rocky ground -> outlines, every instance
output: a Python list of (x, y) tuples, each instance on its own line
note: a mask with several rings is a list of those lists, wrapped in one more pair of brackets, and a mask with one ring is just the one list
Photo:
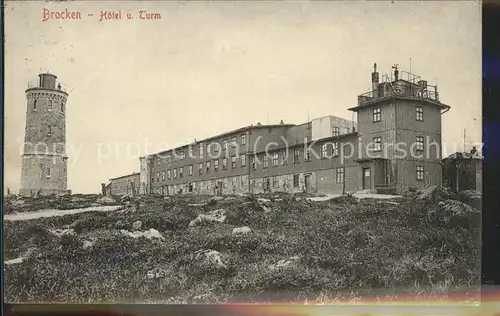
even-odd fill
[(62, 216), (4, 221), (5, 298), (7, 302), (92, 302), (216, 303), (262, 301), (330, 302), (341, 297), (356, 297), (372, 291), (394, 295), (430, 296), (459, 291), (464, 295), (472, 295), (474, 287), (479, 284), (480, 252), (480, 198), (469, 191), (456, 195), (439, 186), (420, 192), (408, 192), (403, 198), (378, 200), (344, 196), (322, 201), (310, 201), (307, 197), (282, 194), (260, 197), (250, 196), (210, 197), (206, 196), (150, 197), (115, 199), (93, 195), (70, 195), (54, 197), (28, 198), (7, 197), (3, 211), (10, 216), (49, 208), (61, 210), (108, 206), (117, 206), (111, 211), (96, 210)]

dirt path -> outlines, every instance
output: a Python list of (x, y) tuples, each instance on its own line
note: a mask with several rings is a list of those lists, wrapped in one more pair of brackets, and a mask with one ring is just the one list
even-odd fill
[(62, 210), (52, 209), (43, 210), (30, 212), (26, 212), (4, 215), (4, 220), (9, 221), (18, 221), (27, 220), (45, 217), (61, 216), (80, 213), (87, 212), (96, 211), (100, 211), (104, 212), (109, 211), (114, 211), (124, 207), (120, 205), (115, 206), (107, 206), (91, 207), (79, 209)]

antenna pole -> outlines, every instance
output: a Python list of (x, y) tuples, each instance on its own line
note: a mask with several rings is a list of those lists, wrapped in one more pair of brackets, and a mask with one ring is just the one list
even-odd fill
[(411, 68), (412, 66), (412, 59), (410, 56), (410, 59), (409, 72), (412, 77), (411, 81), (412, 81), (413, 84), (414, 82), (414, 77), (413, 77)]
[(466, 152), (465, 146), (466, 134), (466, 129), (464, 128), (463, 143), (463, 151)]

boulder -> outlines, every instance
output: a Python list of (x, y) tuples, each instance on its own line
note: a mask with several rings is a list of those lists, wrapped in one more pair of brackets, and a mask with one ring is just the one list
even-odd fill
[(101, 205), (115, 204), (116, 202), (113, 198), (105, 196), (103, 197), (98, 198), (95, 202)]
[(132, 229), (135, 230), (140, 230), (142, 226), (142, 221), (139, 220), (135, 222), (132, 225)]
[(455, 199), (456, 195), (449, 189), (441, 186), (437, 186), (433, 185), (435, 186), (430, 186), (422, 191), (417, 197), (418, 200), (423, 200), (430, 201), (434, 203), (439, 203), (440, 201), (444, 201), (450, 199)]
[(83, 249), (87, 249), (93, 246), (94, 243), (92, 241), (86, 240), (83, 243)]
[(301, 258), (298, 256), (294, 256), (287, 259), (283, 259), (279, 261), (275, 264), (271, 265), (270, 268), (272, 270), (276, 270), (290, 267), (291, 266), (299, 260)]
[(464, 203), (460, 201), (454, 200), (447, 200), (440, 204), (443, 210), (448, 212), (452, 214), (454, 216), (461, 216), (469, 214), (475, 212), (475, 211), (471, 206)]
[(249, 227), (243, 226), (245, 227), (238, 227), (233, 229), (232, 234), (235, 235), (242, 235), (247, 234), (251, 232), (251, 229)]
[(195, 252), (195, 259), (201, 262), (202, 263), (207, 264), (214, 267), (220, 268), (224, 268), (227, 266), (224, 262), (222, 254), (220, 252), (213, 250), (209, 249), (207, 250), (203, 250)]
[(51, 232), (55, 235), (60, 237), (66, 235), (75, 235), (75, 232), (73, 228), (68, 228), (70, 229), (59, 229), (51, 230)]
[(202, 214), (198, 215), (198, 217), (191, 221), (189, 224), (190, 227), (196, 226), (204, 222), (214, 222), (223, 223), (226, 218), (226, 214), (225, 216), (226, 211), (222, 209), (218, 209), (206, 214)]
[(162, 241), (166, 240), (165, 239), (160, 232), (152, 228), (148, 230), (143, 232), (139, 231), (129, 232), (131, 231), (124, 230), (120, 230), (121, 233), (132, 238), (139, 238), (143, 237), (151, 240), (152, 239), (158, 239)]

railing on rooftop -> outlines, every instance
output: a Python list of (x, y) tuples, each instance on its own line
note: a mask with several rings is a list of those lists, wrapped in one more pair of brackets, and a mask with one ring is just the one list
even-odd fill
[(408, 98), (425, 99), (439, 102), (439, 95), (436, 86), (428, 85), (426, 81), (421, 81), (419, 76), (417, 76), (407, 73), (411, 77), (410, 80), (419, 80), (415, 83), (404, 79), (398, 78), (398, 81), (393, 82), (389, 81), (383, 82), (378, 86), (378, 90), (373, 90), (362, 94), (358, 96), (358, 105), (362, 105), (375, 100), (393, 96), (408, 97)]
[[(40, 81), (38, 80), (31, 80), (30, 82), (29, 80), (27, 87), (28, 89), (35, 88), (44, 88), (40, 86)], [(55, 88), (53, 89), (58, 90), (63, 92), (67, 92), (67, 90), (65, 86), (59, 82), (56, 82), (55, 84)]]

